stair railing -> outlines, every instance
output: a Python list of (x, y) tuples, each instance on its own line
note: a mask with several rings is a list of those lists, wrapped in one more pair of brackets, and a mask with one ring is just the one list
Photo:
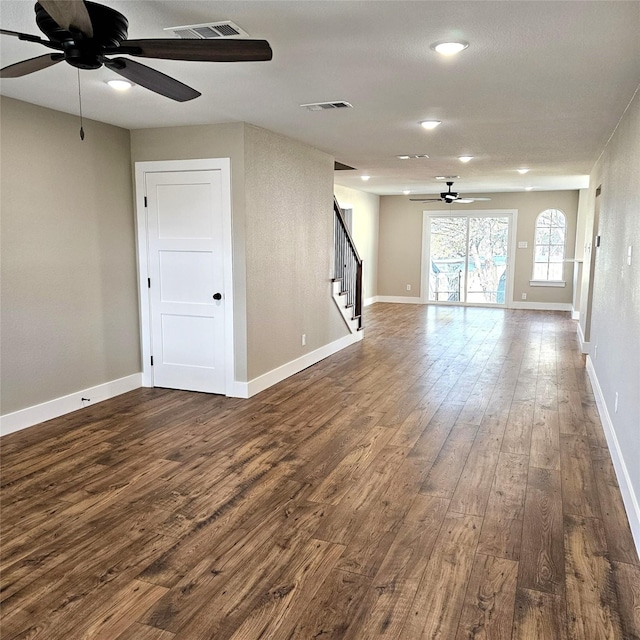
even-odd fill
[(341, 295), (345, 295), (345, 308), (352, 308), (353, 318), (358, 320), (358, 330), (363, 329), (362, 316), (362, 261), (357, 251), (351, 234), (346, 223), (344, 215), (335, 197), (334, 198), (334, 241), (335, 245), (334, 272), (334, 281), (341, 283)]

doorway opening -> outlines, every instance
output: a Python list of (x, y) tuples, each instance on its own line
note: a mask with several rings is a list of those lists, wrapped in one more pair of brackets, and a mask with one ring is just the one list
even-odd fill
[(432, 212), (424, 212), (423, 236), (422, 301), (426, 303), (487, 306), (505, 306), (512, 296), (512, 283), (511, 262), (513, 227), (516, 211), (476, 211), (460, 213)]

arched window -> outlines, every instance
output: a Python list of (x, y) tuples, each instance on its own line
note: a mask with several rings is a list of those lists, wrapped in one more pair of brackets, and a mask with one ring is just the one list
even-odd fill
[(566, 240), (566, 218), (564, 213), (557, 209), (547, 209), (539, 214), (536, 220), (533, 274), (533, 281), (544, 282), (562, 282)]

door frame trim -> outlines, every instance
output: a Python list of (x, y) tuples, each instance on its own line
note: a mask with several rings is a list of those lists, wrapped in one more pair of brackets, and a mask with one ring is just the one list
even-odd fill
[[(472, 306), (496, 308), (514, 308), (513, 299), (515, 272), (516, 240), (517, 233), (518, 209), (481, 209), (459, 211), (435, 210), (423, 210), (422, 225), (422, 242), (420, 284), (420, 301), (424, 304), (434, 304), (456, 306)], [(474, 215), (478, 216), (497, 217), (510, 216), (509, 235), (509, 259), (507, 265), (507, 285), (505, 289), (505, 303), (500, 305), (496, 304), (470, 303), (456, 303), (444, 301), (435, 302), (428, 299), (429, 289), (428, 269), (430, 258), (430, 250), (427, 230), (430, 217), (466, 217)]]
[(225, 396), (236, 396), (234, 324), (232, 225), (231, 194), (231, 158), (211, 158), (203, 159), (135, 162), (136, 231), (138, 282), (142, 368), (142, 387), (153, 387), (153, 379), (151, 363), (151, 339), (150, 306), (147, 280), (149, 276), (147, 235), (148, 229), (145, 201), (146, 173), (157, 173), (187, 171), (203, 171), (220, 170), (222, 178), (222, 217), (224, 281), (225, 315), (224, 361), (225, 365)]

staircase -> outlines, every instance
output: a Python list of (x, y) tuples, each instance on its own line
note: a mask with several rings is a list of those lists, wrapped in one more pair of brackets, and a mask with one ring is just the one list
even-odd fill
[(362, 315), (362, 262), (355, 247), (354, 241), (348, 228), (342, 211), (334, 196), (334, 238), (335, 248), (333, 290), (333, 297), (351, 333), (363, 330)]

